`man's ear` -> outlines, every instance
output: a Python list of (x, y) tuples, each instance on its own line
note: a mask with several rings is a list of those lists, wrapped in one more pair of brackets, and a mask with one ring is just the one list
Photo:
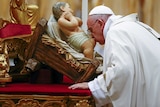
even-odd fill
[(101, 27), (104, 27), (105, 23), (102, 19), (98, 19), (98, 25), (99, 23)]

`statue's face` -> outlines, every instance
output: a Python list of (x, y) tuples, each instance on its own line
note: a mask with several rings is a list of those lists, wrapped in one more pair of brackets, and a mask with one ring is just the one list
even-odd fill
[(18, 7), (19, 6), (21, 6), (24, 2), (25, 4), (25, 0), (15, 0), (15, 1)]
[(69, 4), (67, 2), (66, 5), (63, 7), (63, 11), (69, 12), (73, 13), (73, 10), (71, 9)]

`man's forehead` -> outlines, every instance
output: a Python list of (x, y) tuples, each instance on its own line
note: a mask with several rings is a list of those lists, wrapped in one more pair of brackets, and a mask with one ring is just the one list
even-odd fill
[(93, 22), (94, 22), (94, 20), (93, 16), (88, 16), (88, 18), (87, 23), (90, 24)]
[(93, 20), (93, 22), (99, 18), (99, 15), (89, 15), (88, 18), (88, 20), (92, 22)]

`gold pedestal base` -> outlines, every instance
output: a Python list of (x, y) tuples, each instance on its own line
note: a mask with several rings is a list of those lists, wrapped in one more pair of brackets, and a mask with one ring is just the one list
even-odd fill
[(12, 82), (12, 77), (0, 77), (0, 87), (5, 87), (7, 82)]

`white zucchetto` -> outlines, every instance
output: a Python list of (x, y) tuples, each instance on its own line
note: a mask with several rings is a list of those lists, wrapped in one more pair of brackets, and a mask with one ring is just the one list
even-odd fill
[(112, 10), (108, 7), (103, 5), (99, 5), (101, 6), (97, 6), (92, 9), (89, 13), (89, 15), (102, 14), (114, 14)]

